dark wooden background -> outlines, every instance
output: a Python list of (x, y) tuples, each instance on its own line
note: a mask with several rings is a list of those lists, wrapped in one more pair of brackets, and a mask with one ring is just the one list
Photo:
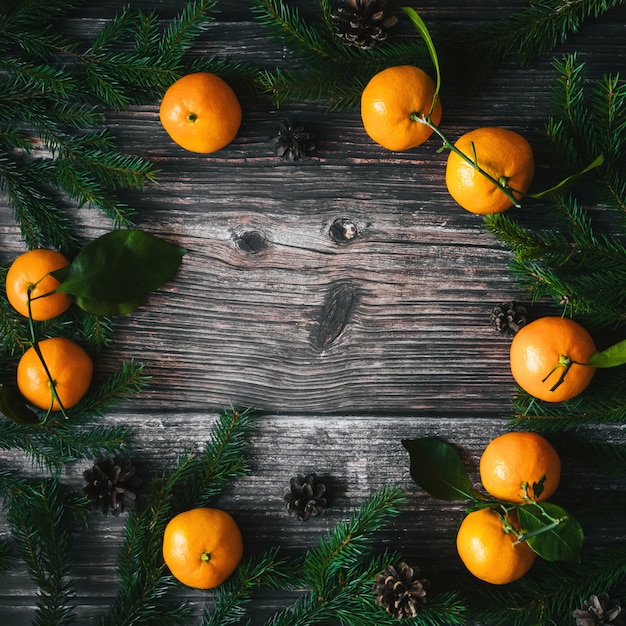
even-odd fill
[[(133, 315), (115, 320), (116, 342), (95, 366), (103, 373), (130, 357), (145, 363), (152, 384), (103, 417), (103, 423), (132, 426), (132, 456), (139, 468), (151, 471), (171, 465), (182, 450), (203, 446), (219, 408), (230, 403), (260, 410), (248, 451), (254, 473), (234, 484), (218, 502), (239, 521), (249, 553), (277, 544), (295, 554), (311, 545), (382, 485), (397, 484), (408, 490), (409, 502), (399, 519), (380, 537), (380, 546), (400, 549), (412, 563), (459, 568), (453, 540), (464, 506), (434, 500), (412, 483), (402, 439), (436, 434), (459, 446), (471, 465), (491, 438), (511, 428), (506, 416), (514, 389), (508, 366), (508, 342), (490, 327), (490, 311), (497, 302), (526, 299), (506, 268), (510, 253), (483, 229), (481, 218), (459, 209), (445, 191), (445, 157), (434, 139), (406, 153), (391, 153), (370, 141), (362, 127), (358, 110), (328, 112), (314, 103), (293, 103), (276, 110), (270, 101), (242, 97), (244, 120), (235, 142), (212, 156), (187, 153), (171, 142), (159, 124), (158, 103), (107, 116), (123, 150), (151, 157), (161, 171), (157, 183), (126, 198), (138, 211), (137, 225), (189, 249), (177, 277)], [(444, 78), (442, 127), (452, 139), (480, 125), (502, 125), (536, 138), (550, 114), (551, 57), (578, 50), (592, 78), (626, 70), (626, 12), (623, 7), (583, 26), (581, 32), (527, 69), (507, 61), (483, 90), (471, 97)], [(77, 536), (73, 569), (81, 625), (93, 623), (117, 591), (115, 560), (125, 520), (94, 514)], [(199, 40), (195, 53), (225, 55), (266, 67), (285, 66), (287, 52), (253, 20), (246, 0), (222, 2), (219, 18)], [(286, 514), (283, 498), (292, 475), (312, 471), (326, 477), (336, 497), (324, 516), (302, 523)], [(526, 5), (523, 1), (471, 2), (429, 0), (417, 7), (425, 21), (464, 24), (503, 18)], [(30, 624), (37, 597), (24, 568), (18, 567), (5, 574), (0, 590), (0, 624)], [(285, 115), (315, 129), (316, 149), (309, 160), (288, 165), (276, 160), (270, 140)], [(104, 0), (73, 13), (67, 31), (90, 35), (124, 6), (122, 0)], [(594, 478), (565, 454), (563, 480), (556, 502), (580, 500)], [(25, 249), (4, 197), (0, 197), (1, 254), (4, 262)], [(294, 599), (291, 594), (260, 594), (254, 601), (253, 625)], [(96, 237), (112, 227), (97, 211), (83, 209), (75, 213), (86, 237)], [(156, 10), (165, 18), (175, 15), (183, 4), (172, 0), (143, 0), (132, 5)], [(626, 528), (595, 529), (595, 546), (625, 539)], [(81, 489), (87, 462), (68, 466), (62, 476), (67, 483)], [(332, 237), (336, 219), (352, 223), (358, 234), (347, 243)], [(626, 441), (622, 425), (587, 429), (610, 439)], [(22, 473), (37, 472), (12, 452), (1, 452), (1, 458)], [(191, 590), (186, 594), (200, 612), (207, 596)], [(316, 4), (300, 1), (292, 3), (313, 13)], [(609, 491), (621, 485), (593, 484)]]

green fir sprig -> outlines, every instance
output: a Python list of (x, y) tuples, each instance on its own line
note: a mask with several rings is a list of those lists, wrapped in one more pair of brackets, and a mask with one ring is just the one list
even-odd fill
[(501, 588), (482, 585), (468, 576), (454, 582), (464, 589), (469, 605), (469, 614), (478, 621), (493, 626), (551, 626), (555, 624), (573, 623), (572, 612), (581, 607), (590, 594), (608, 590), (619, 597), (626, 589), (626, 545), (622, 543), (583, 559), (580, 564), (537, 564), (526, 576), (512, 584)]
[[(559, 164), (567, 171), (587, 163), (593, 155), (603, 154), (605, 162), (586, 174), (583, 180), (567, 191), (545, 199), (542, 220), (532, 219), (531, 212), (536, 210), (531, 199), (519, 216), (509, 213), (484, 216), (484, 225), (514, 253), (509, 268), (534, 305), (544, 301), (569, 316), (575, 317), (599, 335), (620, 333), (625, 320), (626, 251), (624, 209), (626, 202), (626, 85), (618, 76), (606, 76), (590, 87), (585, 77), (585, 65), (574, 55), (554, 61), (555, 77), (554, 101), (557, 113), (545, 124), (550, 162)], [(515, 419), (529, 429), (547, 431), (575, 428), (584, 423), (619, 423), (626, 418), (626, 397), (622, 391), (620, 372), (601, 371), (584, 394), (566, 403), (551, 405), (534, 399), (519, 388), (513, 400)]]
[(66, 195), (75, 205), (93, 207), (103, 211), (114, 227), (133, 226), (134, 209), (119, 199), (121, 189), (142, 189), (156, 178), (157, 170), (146, 157), (123, 153), (117, 147), (114, 135), (105, 126), (104, 112), (157, 101), (176, 79), (190, 71), (215, 71), (237, 77), (242, 84), (252, 73), (244, 65), (210, 57), (195, 61), (190, 52), (197, 39), (214, 19), (216, 0), (200, 0), (187, 2), (178, 15), (166, 23), (153, 11), (147, 12), (128, 6), (106, 24), (90, 43), (54, 33), (55, 21), (76, 3), (55, 1), (46, 5), (45, 12), (37, 2), (3, 3), (0, 9), (0, 71), (5, 76), (0, 89), (0, 189), (6, 196), (28, 248), (52, 247), (65, 252), (76, 250), (79, 236), (61, 198)]
[(125, 540), (118, 563), (119, 592), (109, 611), (100, 621), (100, 626), (122, 626), (126, 624), (149, 624), (157, 622), (165, 624), (182, 624), (189, 609), (181, 604), (168, 601), (163, 597), (174, 583), (162, 559), (161, 552), (163, 533), (171, 517), (186, 509), (205, 505), (220, 492), (228, 482), (249, 474), (249, 467), (243, 455), (245, 438), (251, 428), (253, 410), (222, 410), (202, 454), (192, 453), (184, 455), (173, 469), (152, 481), (146, 505), (131, 513), (127, 523)]
[[(450, 25), (441, 26), (438, 36), (439, 47), (447, 69), (460, 79), (471, 80), (470, 89), (475, 92), (491, 77), (504, 60), (512, 60), (524, 66), (552, 51), (556, 46), (563, 43), (571, 36), (579, 32), (586, 21), (600, 17), (611, 10), (625, 4), (623, 0), (546, 0), (541, 2), (532, 2), (506, 19), (482, 23), (472, 28), (461, 29)], [(471, 73), (465, 70), (471, 66)], [(462, 71), (456, 72), (457, 67)]]
[(17, 490), (9, 490), (5, 497), (5, 503), (14, 546), (26, 565), (32, 579), (39, 588), (39, 598), (33, 621), (34, 626), (62, 625), (71, 623), (75, 618), (74, 588), (69, 576), (71, 563), (71, 549), (77, 525), (85, 523), (88, 510), (87, 501), (54, 479), (47, 479)]
[(323, 101), (330, 110), (357, 106), (362, 90), (373, 75), (389, 66), (407, 64), (427, 64), (431, 61), (422, 39), (389, 40), (374, 49), (364, 50), (343, 44), (336, 34), (332, 19), (333, 3), (328, 0), (319, 0), (319, 13), (315, 21), (306, 19), (299, 10), (284, 0), (252, 0), (252, 8), (258, 22), (291, 49), (290, 69), (278, 68), (260, 71), (259, 80), (261, 91), (271, 95), (276, 105), (289, 101)]

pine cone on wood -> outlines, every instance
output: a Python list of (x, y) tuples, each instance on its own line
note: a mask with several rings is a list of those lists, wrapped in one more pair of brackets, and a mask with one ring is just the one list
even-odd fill
[(279, 127), (278, 133), (272, 140), (275, 144), (275, 155), (284, 161), (291, 162), (305, 159), (311, 151), (315, 149), (314, 137), (313, 133), (302, 124), (295, 123), (287, 119), (283, 119)]
[(526, 324), (527, 318), (527, 309), (523, 306), (513, 301), (509, 301), (501, 304), (493, 308), (491, 315), (491, 321), (496, 331), (504, 335), (512, 336), (516, 334), (518, 330)]
[(102, 456), (97, 459), (91, 469), (85, 470), (83, 475), (87, 483), (82, 490), (91, 501), (93, 510), (100, 509), (105, 515), (111, 513), (116, 516), (127, 509), (133, 509), (136, 501), (136, 492), (143, 480), (135, 474), (135, 468), (128, 457), (120, 452), (112, 456)]
[(290, 484), (290, 491), (284, 496), (289, 514), (296, 516), (303, 521), (307, 520), (311, 517), (321, 515), (327, 506), (327, 500), (325, 496), (326, 488), (324, 484), (316, 480), (315, 474), (308, 474), (305, 476), (300, 475), (291, 479)]

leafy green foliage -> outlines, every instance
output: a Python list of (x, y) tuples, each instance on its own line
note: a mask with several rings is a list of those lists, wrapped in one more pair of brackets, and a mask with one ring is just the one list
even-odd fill
[(179, 266), (185, 251), (179, 247), (143, 231), (132, 229), (120, 229), (108, 233), (92, 241), (81, 250), (68, 267), (52, 273), (61, 283), (57, 290), (74, 296), (76, 304), (82, 309), (97, 316), (130, 313), (145, 302), (149, 294), (159, 288), (169, 280)]
[(519, 504), (503, 501), (484, 495), (472, 488), (470, 479), (462, 459), (457, 451), (448, 443), (436, 437), (426, 437), (418, 439), (401, 441), (410, 454), (411, 468), (411, 476), (415, 482), (434, 497), (452, 501), (471, 500), (473, 508), (489, 508), (509, 510), (513, 508), (517, 510), (523, 531), (518, 537), (518, 541), (527, 541), (528, 545), (539, 555), (546, 560), (578, 560), (583, 540), (583, 531), (576, 519), (559, 506), (545, 502), (538, 503), (528, 498)]

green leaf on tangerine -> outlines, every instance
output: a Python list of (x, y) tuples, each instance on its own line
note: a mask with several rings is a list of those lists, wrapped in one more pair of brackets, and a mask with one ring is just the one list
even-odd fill
[(115, 230), (96, 239), (85, 246), (71, 263), (69, 270), (65, 269), (56, 277), (62, 281), (58, 290), (74, 295), (78, 306), (95, 315), (108, 315), (120, 313), (130, 313), (145, 302), (149, 293), (159, 288), (170, 279), (181, 263), (185, 250), (166, 241), (140, 230)]
[(584, 537), (583, 531), (578, 521), (562, 508), (554, 504), (546, 502), (532, 502), (517, 507), (520, 525), (523, 530), (522, 537), (539, 556), (548, 561), (569, 561), (578, 562)]
[(589, 365), (601, 368), (608, 368), (618, 366), (626, 363), (626, 339), (611, 346), (604, 350), (595, 352), (589, 359)]
[(23, 397), (16, 388), (0, 385), (0, 412), (17, 423), (26, 426), (38, 425), (40, 422), (35, 412), (28, 408)]
[(463, 461), (455, 449), (448, 443), (436, 437), (427, 437), (413, 440), (402, 440), (402, 444), (410, 454), (410, 473), (413, 480), (421, 487), (433, 496), (437, 498), (450, 501), (476, 499), (478, 494), (472, 487)]

